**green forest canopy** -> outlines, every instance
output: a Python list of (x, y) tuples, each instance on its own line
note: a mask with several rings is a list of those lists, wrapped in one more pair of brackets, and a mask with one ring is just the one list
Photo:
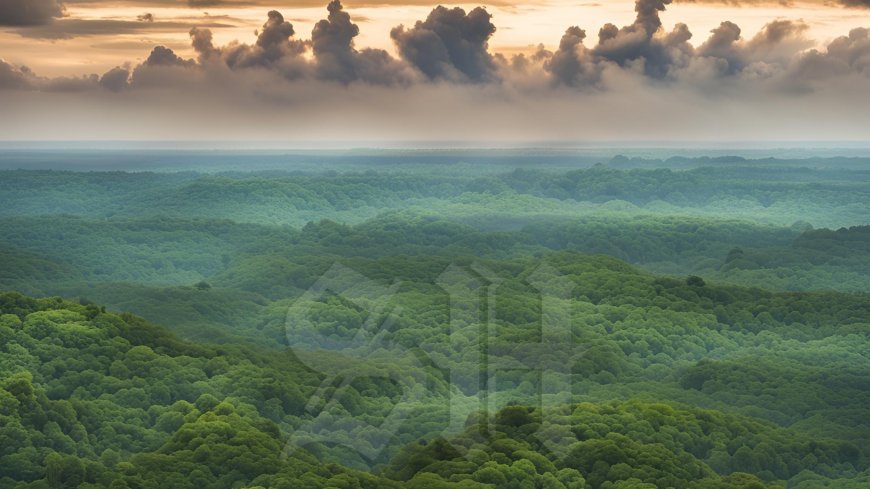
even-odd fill
[[(0, 179), (0, 290), (0, 318), (0, 488), (303, 487), (616, 488), (862, 488), (870, 484), (870, 307), (869, 173), (853, 160), (613, 159), (607, 165), (455, 163), (447, 173), (430, 164), (376, 164), (377, 156), (328, 170), (147, 173), (2, 170)], [(330, 276), (355, 288), (312, 294)], [(541, 292), (541, 283), (559, 286), (556, 295)]]

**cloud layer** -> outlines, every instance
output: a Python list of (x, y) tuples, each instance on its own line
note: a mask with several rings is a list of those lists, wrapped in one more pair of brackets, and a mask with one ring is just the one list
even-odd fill
[[(870, 30), (858, 28), (820, 48), (806, 36), (807, 26), (801, 22), (774, 19), (755, 35), (746, 39), (738, 25), (726, 20), (699, 41), (685, 24), (664, 27), (661, 18), (670, 0), (636, 0), (634, 21), (622, 26), (607, 23), (591, 36), (575, 25), (566, 29), (555, 52), (540, 48), (532, 54), (508, 56), (490, 51), (489, 42), (498, 29), (486, 8), (435, 7), (426, 18), (411, 25), (397, 26), (389, 33), (399, 55), (355, 45), (361, 29), (339, 0), (332, 0), (308, 37), (299, 33), (279, 11), (270, 11), (251, 44), (236, 41), (218, 46), (208, 26), (193, 27), (189, 32), (195, 58), (187, 59), (165, 46), (156, 46), (141, 64), (122, 64), (102, 74), (60, 78), (40, 77), (27, 68), (0, 61), (0, 99), (11, 99), (8, 94), (28, 92), (35, 106), (48, 103), (76, 106), (64, 93), (75, 92), (77, 99), (114, 113), (121, 107), (138, 117), (131, 125), (146, 123), (141, 113), (164, 114), (176, 121), (191, 119), (183, 134), (216, 135), (221, 131), (204, 129), (230, 123), (218, 116), (230, 117), (236, 134), (241, 123), (255, 136), (266, 138), (282, 134), (276, 121), (292, 120), (293, 132), (285, 137), (302, 137), (314, 122), (325, 135), (332, 128), (390, 134), (413, 127), (415, 133), (433, 137), (472, 137), (498, 129), (535, 138), (578, 136), (583, 131), (644, 139), (664, 127), (678, 135), (723, 126), (735, 133), (737, 116), (770, 123), (786, 118), (786, 124), (767, 134), (790, 128), (792, 134), (809, 134), (813, 125), (825, 120), (829, 130), (863, 124), (868, 118), (850, 98), (870, 87)], [(649, 125), (652, 117), (662, 118), (660, 129)], [(153, 17), (143, 17), (138, 23), (158, 23)], [(647, 122), (632, 127), (633, 117)]]
[[(235, 72), (267, 71), (289, 81), (303, 79), (342, 84), (406, 85), (424, 83), (478, 83), (576, 87), (582, 90), (609, 90), (602, 77), (608, 69), (618, 69), (658, 83), (690, 82), (703, 89), (704, 82), (713, 87), (725, 80), (775, 84), (811, 90), (813, 82), (835, 75), (866, 74), (870, 47), (866, 29), (857, 29), (833, 41), (824, 49), (807, 49), (813, 44), (805, 38), (806, 24), (778, 19), (766, 25), (756, 36), (745, 40), (738, 25), (725, 20), (704, 40), (692, 45), (693, 35), (684, 23), (665, 31), (660, 17), (670, 0), (636, 0), (634, 23), (619, 27), (609, 22), (598, 30), (596, 43), (590, 43), (587, 33), (575, 25), (567, 28), (555, 53), (541, 48), (531, 56), (518, 55), (510, 58), (489, 51), (488, 40), (497, 32), (491, 16), (482, 6), (471, 10), (439, 6), (412, 26), (396, 26), (390, 34), (399, 55), (398, 59), (381, 49), (358, 48), (354, 41), (361, 31), (339, 0), (329, 2), (326, 17), (315, 24), (309, 39), (300, 38), (292, 23), (277, 11), (270, 11), (253, 44), (235, 42), (216, 47), (209, 26), (196, 26), (189, 31), (197, 59), (184, 60), (167, 47), (157, 46), (142, 65), (125, 69), (130, 73), (126, 88), (136, 88), (138, 77), (159, 84), (161, 76), (146, 74), (153, 69), (175, 69), (177, 73), (163, 73), (167, 83), (189, 75), (192, 70), (202, 72), (219, 68)], [(4, 63), (4, 87), (42, 90), (53, 84), (23, 68)], [(116, 68), (100, 77), (117, 80), (120, 72)], [(155, 23), (153, 17), (145, 17), (130, 24)], [(100, 84), (118, 92), (117, 83)]]
[(63, 4), (57, 0), (0, 0), (0, 26), (33, 26), (46, 24), (63, 15), (64, 9)]

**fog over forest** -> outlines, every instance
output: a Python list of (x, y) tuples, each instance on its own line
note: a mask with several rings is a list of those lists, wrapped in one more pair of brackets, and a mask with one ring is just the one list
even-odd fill
[(861, 145), (716, 147), (569, 147), (538, 149), (204, 149), (197, 143), (130, 149), (116, 143), (17, 143), (0, 147), (0, 488), (261, 488), (860, 489), (870, 484), (870, 161)]

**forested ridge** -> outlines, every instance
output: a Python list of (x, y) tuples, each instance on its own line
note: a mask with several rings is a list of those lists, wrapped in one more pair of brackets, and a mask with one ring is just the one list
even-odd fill
[[(280, 168), (280, 155), (262, 155), (268, 168), (168, 172), (193, 154), (129, 154), (124, 160), (160, 172), (0, 170), (0, 350), (0, 488), (330, 488), (855, 489), (870, 486), (870, 190), (867, 170), (855, 159), (613, 158), (603, 165), (556, 156), (534, 165), (526, 155), (392, 156), (375, 153), (359, 156), (311, 157), (292, 171)], [(216, 161), (241, 166), (237, 157), (215, 153)]]
[[(289, 353), (251, 347), (195, 345), (178, 339), (132, 315), (105, 313), (99, 306), (52, 299), (33, 299), (9, 292), (0, 298), (3, 361), (2, 408), (2, 483), (11, 487), (380, 487), (405, 484), (409, 487), (478, 487), (478, 483), (509, 487), (778, 487), (776, 480), (791, 480), (795, 487), (818, 487), (832, 476), (840, 487), (863, 487), (867, 468), (867, 369), (866, 335), (870, 324), (865, 298), (837, 319), (806, 318), (807, 323), (826, 321), (831, 332), (772, 318), (764, 331), (751, 335), (735, 324), (733, 332), (715, 331), (730, 325), (682, 326), (683, 335), (654, 326), (620, 324), (618, 334), (607, 334), (597, 326), (583, 329), (584, 343), (596, 345), (571, 368), (575, 388), (591, 401), (552, 408), (543, 422), (537, 408), (511, 405), (491, 415), (469, 415), (467, 431), (446, 442), (430, 433), (443, 419), (432, 404), (404, 437), (429, 439), (394, 448), (391, 460), (373, 475), (321, 463), (311, 453), (298, 451), (284, 458), (286, 434), (312, 415), (303, 407), (321, 378)], [(371, 403), (391, 403), (396, 390), (370, 377), (344, 397), (336, 416), (372, 416)], [(741, 340), (744, 351), (733, 360), (707, 360), (720, 355), (713, 344)], [(541, 439), (557, 438), (567, 453), (553, 454)], [(616, 319), (620, 308), (607, 306), (602, 309)], [(443, 385), (444, 379), (430, 372), (431, 382)], [(628, 394), (629, 401), (608, 401)], [(329, 447), (308, 447), (316, 454)]]

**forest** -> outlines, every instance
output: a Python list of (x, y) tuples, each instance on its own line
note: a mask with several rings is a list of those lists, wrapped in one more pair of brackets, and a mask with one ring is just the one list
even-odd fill
[(0, 486), (9, 489), (306, 488), (717, 489), (856, 489), (870, 487), (870, 159), (858, 158), (584, 154), (511, 152), (209, 153), (153, 151), (69, 154), (67, 162), (52, 152), (7, 151), (0, 163)]

